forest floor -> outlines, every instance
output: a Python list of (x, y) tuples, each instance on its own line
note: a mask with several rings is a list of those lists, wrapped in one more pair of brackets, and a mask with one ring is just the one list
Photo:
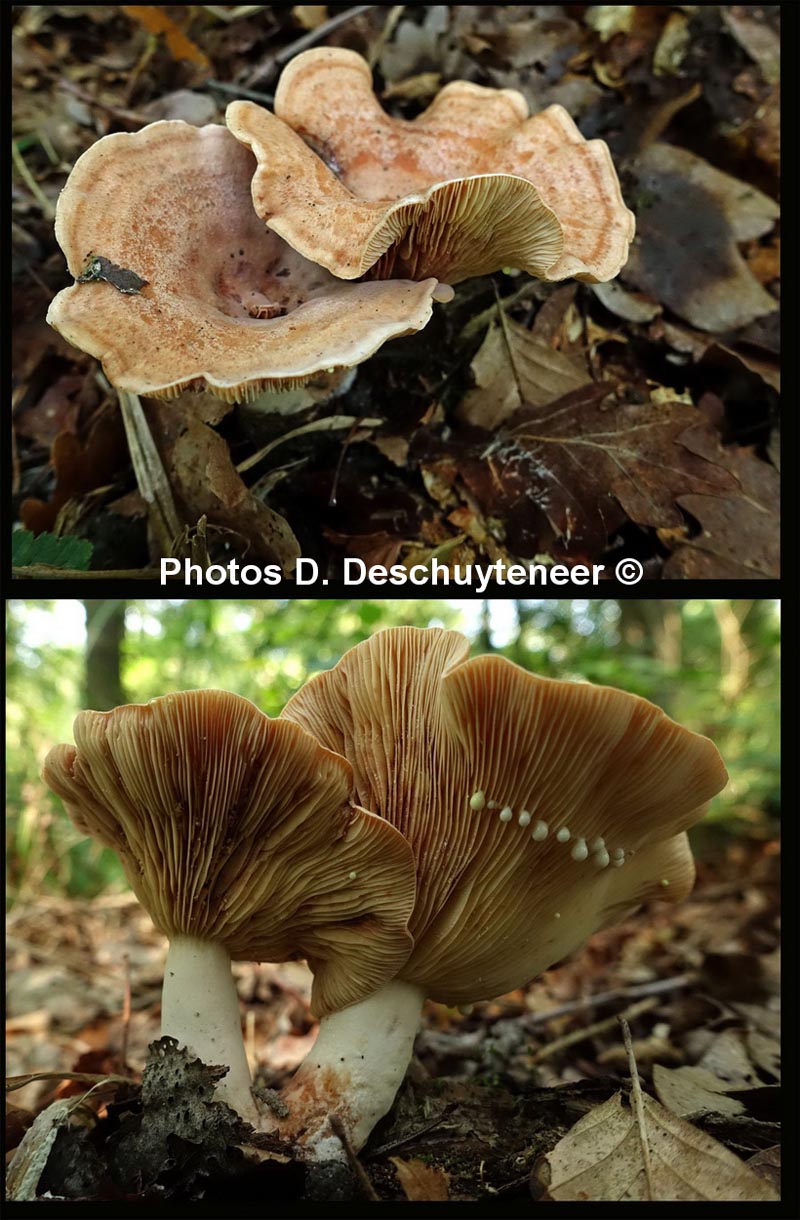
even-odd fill
[(369, 58), (380, 98), (390, 114), (412, 119), (450, 79), (521, 90), (534, 112), (554, 102), (566, 106), (586, 137), (607, 140), (638, 227), (629, 262), (613, 285), (551, 284), (505, 272), (464, 282), (422, 333), (386, 344), (334, 401), (314, 386), (293, 396), (294, 414), (274, 413), (275, 402), (230, 406), (204, 392), (166, 403), (144, 400), (145, 425), (165, 467), (160, 495), (182, 528), (169, 544), (173, 554), (206, 563), (235, 556), (289, 567), (297, 549), (336, 576), (346, 555), (372, 563), (556, 561), (573, 564), (637, 557), (648, 577), (768, 578), (778, 575), (778, 6), (414, 6), (359, 6), (341, 22), (341, 6), (18, 6), (14, 13), (13, 394), (15, 544), (17, 575), (44, 575), (55, 567), (152, 574), (163, 549), (132, 467), (118, 401), (95, 361), (72, 347), (44, 322), (48, 304), (70, 280), (53, 232), (55, 202), (77, 157), (99, 137), (165, 118), (218, 124), (231, 97), (246, 96), (270, 106), (281, 63), (305, 45), (344, 45)]
[[(13, 906), (8, 919), (7, 1036), (8, 1098), (5, 1141), (11, 1157), (37, 1114), (51, 1107), (25, 1163), (33, 1163), (27, 1196), (112, 1199), (339, 1200), (358, 1198), (436, 1200), (647, 1199), (632, 1114), (631, 1073), (634, 1061), (644, 1089), (645, 1120), (656, 1132), (651, 1198), (768, 1200), (780, 1189), (779, 902), (777, 842), (726, 839), (727, 849), (713, 851), (714, 865), (700, 862), (696, 891), (676, 908), (662, 902), (593, 937), (584, 949), (524, 988), (466, 1014), (429, 1001), (409, 1071), (393, 1108), (362, 1151), (358, 1173), (328, 1163), (309, 1171), (273, 1140), (256, 1168), (242, 1156), (243, 1140), (225, 1107), (190, 1096), (198, 1076), (163, 1046), (150, 1060), (150, 1094), (139, 1087), (151, 1043), (158, 1038), (161, 982), (167, 944), (130, 894), (86, 902), (41, 898)], [(310, 1050), (317, 1026), (309, 1011), (310, 975), (304, 964), (235, 966), (249, 1056), (259, 1084), (278, 1090)], [(582, 1143), (575, 1124), (594, 1120), (615, 1131), (610, 1147)], [(161, 1071), (173, 1072), (165, 1106), (157, 1105)], [(626, 1051), (620, 1017), (631, 1027), (631, 1047)], [(682, 1177), (670, 1176), (677, 1157)], [(174, 1072), (185, 1080), (175, 1092)]]

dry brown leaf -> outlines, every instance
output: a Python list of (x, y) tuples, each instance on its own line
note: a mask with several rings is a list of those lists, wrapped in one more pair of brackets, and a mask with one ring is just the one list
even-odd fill
[(34, 497), (24, 500), (20, 508), (20, 517), (24, 526), (36, 534), (53, 529), (61, 509), (71, 500), (80, 500), (96, 489), (112, 483), (126, 456), (126, 446), (119, 412), (111, 405), (97, 411), (84, 441), (71, 431), (61, 431), (53, 442), (50, 460), (55, 472), (55, 487), (49, 503)]
[(694, 154), (670, 144), (656, 142), (639, 154), (634, 167), (639, 191), (630, 199), (637, 213), (637, 235), (621, 277), (664, 304), (698, 328), (714, 333), (737, 329), (778, 308), (778, 302), (757, 282), (735, 244), (758, 237), (771, 230), (780, 213), (777, 203), (748, 184), (718, 170)]
[(173, 493), (182, 510), (183, 521), (194, 523), (205, 515), (210, 523), (232, 531), (248, 543), (247, 562), (279, 563), (286, 574), (290, 573), (300, 552), (298, 543), (286, 520), (255, 497), (235, 469), (225, 440), (210, 427), (196, 418), (190, 409), (185, 409), (181, 401), (171, 402), (146, 400), (146, 415), (170, 481)]
[(714, 1073), (724, 1088), (729, 1089), (750, 1089), (758, 1086), (760, 1082), (751, 1060), (744, 1033), (735, 1029), (726, 1029), (717, 1035), (708, 1047), (697, 1065)]
[(562, 353), (515, 321), (505, 318), (492, 324), (471, 365), (476, 387), (467, 393), (456, 413), (461, 420), (492, 432), (525, 403), (531, 406), (544, 406), (591, 382), (591, 377), (580, 359)]
[(780, 79), (780, 38), (778, 32), (768, 24), (763, 10), (753, 12), (753, 6), (737, 5), (725, 5), (720, 8), (722, 19), (737, 42), (758, 65), (767, 84), (777, 84)]
[(489, 442), (485, 450), (456, 455), (458, 472), (484, 514), (504, 522), (506, 540), (513, 554), (526, 558), (548, 549), (553, 538), (559, 538), (575, 552), (597, 553), (627, 517), (639, 524), (668, 530), (684, 523), (675, 501), (693, 492), (712, 498), (738, 492), (736, 478), (710, 458), (686, 447), (684, 434), (711, 430), (696, 408), (681, 403), (616, 405), (604, 410), (598, 401), (606, 396), (602, 385), (589, 384), (544, 407), (521, 409)]
[(776, 1145), (762, 1150), (748, 1159), (747, 1163), (753, 1171), (769, 1183), (777, 1193), (780, 1193), (781, 1181), (781, 1145)]
[(139, 24), (151, 35), (163, 35), (167, 48), (175, 60), (187, 60), (202, 68), (210, 71), (211, 63), (203, 51), (184, 34), (162, 7), (141, 5), (121, 6), (126, 15)]
[(301, 26), (308, 31), (316, 28), (328, 19), (327, 5), (297, 5), (292, 7), (292, 15)]
[[(620, 1092), (582, 1118), (533, 1171), (552, 1201), (644, 1201), (649, 1199), (642, 1148), (634, 1114), (623, 1102)], [(675, 1115), (645, 1094), (643, 1098), (645, 1130), (649, 1151), (654, 1201), (734, 1201), (777, 1200), (775, 1191), (723, 1145)]]
[(437, 65), (439, 60), (438, 47), (440, 37), (447, 30), (449, 19), (448, 6), (434, 5), (427, 8), (425, 17), (421, 25), (412, 19), (405, 19), (400, 22), (393, 38), (384, 47), (378, 60), (385, 81), (390, 85), (415, 75), (419, 75), (420, 71)]
[(781, 1048), (777, 1039), (769, 1037), (755, 1030), (749, 1030), (746, 1035), (747, 1048), (754, 1064), (762, 1071), (780, 1080), (781, 1072)]
[(701, 579), (770, 579), (779, 576), (780, 550), (779, 515), (779, 476), (773, 466), (759, 457), (749, 448), (724, 447), (706, 433), (701, 437), (693, 429), (681, 440), (693, 452), (723, 466), (738, 479), (740, 487), (736, 492), (711, 495), (693, 493), (679, 496), (678, 504), (701, 524), (701, 533), (678, 548), (664, 566), (664, 576), (670, 578)]
[(726, 1095), (732, 1086), (723, 1081), (710, 1070), (699, 1066), (686, 1066), (670, 1069), (656, 1063), (653, 1067), (653, 1084), (659, 1100), (676, 1115), (683, 1116), (709, 1113), (732, 1114), (742, 1114), (746, 1109), (742, 1102)]
[(15, 1152), (8, 1169), (6, 1180), (6, 1198), (17, 1201), (31, 1201), (35, 1199), (39, 1180), (46, 1166), (51, 1150), (60, 1131), (67, 1126), (74, 1103), (60, 1099), (50, 1105), (38, 1115), (25, 1134)]
[(642, 294), (630, 292), (624, 289), (617, 279), (608, 282), (589, 285), (591, 290), (606, 308), (615, 315), (631, 322), (642, 323), (651, 321), (663, 312), (659, 304), (650, 300)]
[(398, 1178), (408, 1200), (413, 1201), (449, 1201), (449, 1175), (441, 1168), (429, 1165), (418, 1159), (405, 1160), (393, 1157), (389, 1158), (395, 1167)]

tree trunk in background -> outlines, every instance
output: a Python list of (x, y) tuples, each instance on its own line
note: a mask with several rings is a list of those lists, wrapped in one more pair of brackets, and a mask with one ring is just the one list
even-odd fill
[(529, 660), (528, 641), (528, 627), (534, 616), (535, 610), (531, 603), (516, 599), (514, 603), (517, 627), (515, 638), (511, 643), (511, 659), (525, 668)]
[(489, 600), (483, 600), (481, 606), (480, 624), (476, 636), (475, 641), (479, 654), (494, 652), (491, 630), (491, 606)]
[(620, 625), (623, 638), (630, 649), (654, 657), (660, 661), (668, 673), (680, 668), (682, 661), (682, 625), (681, 604), (671, 599), (620, 599), (619, 604), (621, 614)]
[(125, 632), (125, 612), (126, 604), (124, 600), (84, 599), (83, 603), (86, 615), (86, 643), (84, 689), (84, 707), (94, 710), (106, 711), (125, 702), (121, 673), (121, 655)]

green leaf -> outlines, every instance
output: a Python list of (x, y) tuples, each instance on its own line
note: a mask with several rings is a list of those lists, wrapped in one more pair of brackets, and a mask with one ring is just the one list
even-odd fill
[(70, 569), (84, 571), (88, 571), (93, 548), (92, 543), (87, 540), (73, 536), (58, 537), (46, 532), (34, 536), (31, 531), (21, 530), (12, 533), (12, 562), (14, 567), (22, 567), (40, 564), (62, 569)]

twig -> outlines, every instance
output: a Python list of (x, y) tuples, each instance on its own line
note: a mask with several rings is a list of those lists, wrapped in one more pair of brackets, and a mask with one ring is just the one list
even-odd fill
[(651, 982), (587, 996), (575, 1001), (571, 1001), (542, 1013), (533, 1014), (522, 1019), (524, 1026), (528, 1029), (544, 1024), (558, 1017), (581, 1011), (587, 1008), (598, 1007), (621, 1000), (629, 1000), (651, 995), (660, 995), (689, 986), (697, 981), (698, 976), (694, 973), (688, 973), (671, 979), (662, 979)]
[(405, 9), (406, 5), (397, 5), (391, 7), (381, 31), (369, 51), (367, 58), (369, 64), (373, 69), (385, 46), (391, 37)]
[(628, 1023), (623, 1016), (618, 1019), (622, 1028), (625, 1047), (627, 1053), (632, 1087), (632, 1097), (637, 1120), (643, 1161), (644, 1165), (648, 1200), (652, 1201), (654, 1197), (650, 1152), (647, 1136), (644, 1112), (644, 1106), (640, 1080), (634, 1054), (630, 1029)]
[(496, 283), (493, 279), (492, 283), (495, 299), (495, 304), (509, 363), (516, 385), (518, 394), (521, 402), (525, 403), (526, 397), (515, 358), (508, 325), (508, 320), (499, 295)]
[(362, 417), (357, 417), (341, 445), (339, 455), (335, 469), (328, 501), (328, 506), (332, 508), (337, 507), (337, 501), (338, 487), (345, 458), (347, 451), (361, 424)]
[(332, 17), (327, 21), (306, 33), (275, 54), (271, 55), (250, 74), (244, 81), (245, 86), (250, 88), (269, 78), (275, 70), (297, 54), (313, 45), (334, 30), (355, 17), (376, 7), (372, 5), (354, 6), (354, 7)]
[(444, 1114), (409, 1134), (399, 1139), (391, 1141), (376, 1148), (370, 1151), (369, 1155), (369, 1159), (374, 1159), (409, 1143), (426, 1134), (431, 1130), (443, 1124), (448, 1114)]
[(69, 1071), (52, 1071), (48, 1072), (39, 1072), (6, 1078), (5, 1089), (7, 1093), (26, 1086), (30, 1083), (42, 1080), (71, 1080), (94, 1085), (106, 1083), (123, 1083), (128, 1084), (135, 1083), (133, 1077), (111, 1074), (102, 1075)]
[(358, 1159), (354, 1150), (342, 1121), (337, 1114), (332, 1114), (329, 1118), (329, 1123), (334, 1133), (340, 1141), (344, 1150), (351, 1170), (359, 1183), (366, 1198), (372, 1201), (380, 1201), (380, 1197), (375, 1190), (363, 1166)]
[(537, 1064), (570, 1046), (585, 1040), (614, 1027), (618, 1020), (632, 1019), (656, 1007), (660, 1001), (657, 995), (640, 1001), (626, 1009), (623, 1014), (614, 1015), (573, 1031), (553, 1041), (530, 1056), (531, 1064)]
[(317, 420), (286, 432), (266, 445), (235, 468), (240, 475), (256, 465), (273, 450), (287, 441), (301, 435), (318, 431), (330, 431), (346, 428), (350, 428), (355, 424), (359, 427), (376, 427), (383, 423), (382, 419), (364, 419), (354, 416), (340, 416), (336, 415)]
[(119, 389), (118, 394), (130, 453), (140, 493), (151, 508), (151, 520), (159, 537), (163, 554), (171, 555), (174, 540), (180, 535), (181, 527), (168, 478), (151, 433), (138, 396)]
[(84, 570), (62, 569), (45, 564), (33, 564), (35, 565), (18, 566), (12, 567), (12, 578), (17, 579), (82, 580), (126, 579), (135, 580), (161, 580), (158, 568), (109, 570)]
[(72, 82), (59, 77), (55, 85), (59, 90), (70, 93), (91, 106), (95, 106), (105, 111), (116, 118), (143, 126), (153, 122), (152, 118), (139, 112), (115, 105), (99, 98)]
[(23, 180), (31, 193), (39, 204), (44, 215), (51, 220), (55, 218), (55, 208), (53, 204), (44, 193), (29, 169), (17, 145), (16, 141), (12, 141), (11, 152), (13, 162)]
[(216, 90), (239, 99), (243, 97), (271, 107), (274, 103), (274, 94), (269, 94), (247, 88), (241, 85), (234, 85), (213, 79), (209, 79), (203, 84), (206, 89)]
[(530, 280), (513, 293), (506, 297), (498, 300), (496, 296), (495, 303), (479, 314), (475, 315), (462, 329), (459, 336), (459, 341), (465, 341), (471, 338), (496, 317), (499, 308), (502, 314), (513, 305), (534, 295), (538, 291), (539, 282), (535, 280)]

